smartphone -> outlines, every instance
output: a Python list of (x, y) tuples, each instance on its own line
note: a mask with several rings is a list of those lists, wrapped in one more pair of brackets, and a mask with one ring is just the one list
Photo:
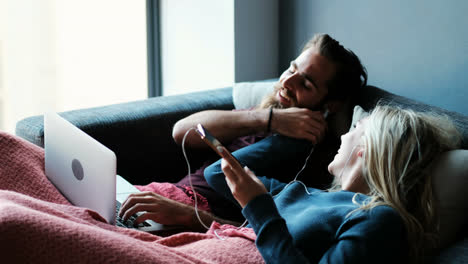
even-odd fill
[[(217, 147), (223, 147), (223, 146), (220, 141), (215, 138), (209, 131), (200, 124), (198, 124), (196, 130), (197, 132), (200, 136), (202, 140), (206, 143), (221, 157), (223, 157), (218, 150)], [(228, 151), (226, 147), (227, 156), (228, 155), (238, 162), (240, 162)]]
[(219, 141), (205, 128), (200, 124), (198, 124), (196, 130), (199, 135), (200, 135), (201, 139), (211, 147), (217, 154), (221, 156), (221, 155), (218, 150), (217, 147), (221, 147), (223, 146), (220, 141)]

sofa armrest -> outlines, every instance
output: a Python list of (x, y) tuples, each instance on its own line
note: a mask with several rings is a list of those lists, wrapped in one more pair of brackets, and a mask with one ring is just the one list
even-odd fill
[[(164, 182), (174, 182), (187, 174), (187, 168), (181, 147), (175, 143), (172, 137), (172, 128), (177, 121), (193, 113), (208, 109), (217, 109), (230, 110), (234, 108), (232, 100), (232, 87), (227, 87), (211, 90), (178, 95), (157, 97), (144, 100), (92, 108), (69, 111), (60, 113), (60, 115), (97, 140), (115, 152), (117, 159), (117, 173), (134, 184), (146, 184), (153, 181)], [(19, 121), (16, 126), (16, 135), (42, 147), (44, 146), (44, 138), (43, 115), (26, 118)], [(194, 170), (206, 156), (201, 155), (195, 150), (188, 150), (187, 154)]]

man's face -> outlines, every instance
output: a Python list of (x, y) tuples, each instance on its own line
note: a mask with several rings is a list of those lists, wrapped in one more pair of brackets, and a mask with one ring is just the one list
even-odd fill
[(326, 58), (318, 53), (315, 47), (306, 50), (301, 55), (291, 62), (290, 66), (280, 77), (279, 81), (275, 86), (272, 103), (278, 107), (284, 108), (293, 107), (302, 107), (312, 109), (319, 107), (325, 97), (328, 93), (327, 81), (331, 80), (335, 73), (336, 69), (335, 65)]

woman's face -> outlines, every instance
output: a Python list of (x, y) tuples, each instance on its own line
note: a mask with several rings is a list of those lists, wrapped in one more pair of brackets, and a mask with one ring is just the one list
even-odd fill
[(348, 190), (348, 191), (365, 193), (367, 189), (367, 185), (362, 175), (362, 166), (364, 149), (362, 137), (369, 118), (364, 118), (358, 122), (353, 130), (341, 136), (341, 144), (337, 154), (335, 156), (333, 161), (329, 164), (328, 169), (331, 174), (338, 178), (343, 190)]

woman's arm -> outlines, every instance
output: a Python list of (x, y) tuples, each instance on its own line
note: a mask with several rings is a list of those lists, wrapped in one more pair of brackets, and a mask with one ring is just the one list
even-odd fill
[[(275, 187), (279, 185), (285, 186), (280, 182), (290, 182), (301, 168), (304, 164), (307, 156), (311, 151), (313, 144), (306, 140), (297, 139), (275, 134), (255, 143), (240, 149), (232, 153), (242, 166), (247, 166), (257, 175), (273, 175), (280, 181), (272, 182), (267, 182), (267, 179), (261, 179), (267, 189), (268, 192), (273, 192)], [(204, 175), (206, 180), (211, 187), (232, 201), (236, 202), (229, 188), (226, 183), (224, 173), (221, 167), (221, 159), (208, 166), (204, 171)]]
[(270, 194), (264, 194), (259, 196), (258, 196), (247, 204), (242, 211), (242, 212), (254, 230), (257, 236), (256, 245), (263, 257), (266, 263), (308, 263), (310, 262), (298, 248), (294, 244), (293, 239), (286, 225), (286, 221), (280, 215)]
[[(226, 149), (222, 148), (220, 150), (223, 157), (221, 166), (226, 176), (226, 181), (234, 197), (243, 208), (243, 214), (247, 219), (257, 235), (256, 244), (266, 263), (308, 263), (306, 257), (295, 247), (292, 237), (287, 228), (285, 220), (281, 217), (271, 196), (267, 191), (264, 184), (247, 168), (242, 168), (240, 164), (228, 153)], [(264, 179), (268, 182), (272, 180), (272, 185), (274, 185), (275, 180)]]

